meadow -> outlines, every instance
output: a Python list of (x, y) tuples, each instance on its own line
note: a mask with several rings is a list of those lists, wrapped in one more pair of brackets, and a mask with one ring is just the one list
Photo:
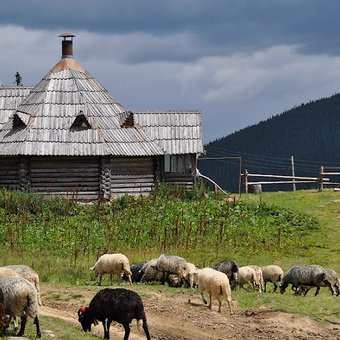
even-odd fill
[[(327, 190), (321, 193), (316, 190), (252, 194), (232, 198), (200, 188), (193, 191), (176, 188), (162, 187), (149, 197), (133, 197), (125, 196), (107, 203), (83, 204), (58, 198), (44, 198), (35, 194), (2, 190), (0, 194), (0, 219), (1, 265), (24, 263), (36, 269), (42, 282), (49, 283), (95, 287), (97, 282), (89, 268), (103, 252), (124, 252), (134, 262), (150, 259), (164, 253), (179, 255), (201, 267), (212, 265), (223, 259), (234, 259), (238, 265), (255, 264), (260, 265), (277, 264), (286, 270), (295, 265), (315, 263), (340, 271), (339, 255), (340, 251), (340, 193)], [(286, 295), (276, 294), (260, 294), (238, 290), (232, 294), (240, 307), (245, 309), (265, 306), (271, 309), (310, 317), (321, 322), (330, 321), (338, 322), (340, 318), (339, 299), (331, 296), (329, 290), (323, 289), (316, 299), (311, 291), (302, 301), (287, 290)], [(137, 288), (147, 290), (169, 290), (169, 288), (158, 285)], [(46, 323), (63, 328), (52, 318), (46, 318)], [(183, 294), (183, 289), (179, 289), (171, 294)]]

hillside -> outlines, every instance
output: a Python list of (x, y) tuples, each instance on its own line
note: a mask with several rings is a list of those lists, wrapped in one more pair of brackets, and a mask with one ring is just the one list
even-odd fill
[[(230, 157), (237, 156), (242, 157), (242, 172), (245, 168), (250, 172), (286, 175), (291, 175), (291, 156), (294, 156), (295, 166), (295, 175), (300, 176), (310, 176), (317, 177), (321, 166), (340, 166), (340, 94), (336, 94), (328, 98), (325, 98), (301, 105), (269, 119), (209, 143), (205, 147), (207, 157)], [(232, 192), (237, 192), (239, 168), (238, 161), (234, 160), (227, 161), (201, 161), (198, 166), (202, 173), (214, 179), (223, 187)]]

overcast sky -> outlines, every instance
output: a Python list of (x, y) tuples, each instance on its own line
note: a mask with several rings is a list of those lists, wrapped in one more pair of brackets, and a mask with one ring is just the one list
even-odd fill
[(0, 85), (13, 85), (16, 70), (22, 75), (23, 85), (35, 85), (61, 58), (61, 44), (58, 35), (68, 31), (74, 34), (74, 58), (88, 71), (127, 109), (200, 109), (203, 113), (204, 142), (208, 142), (222, 137), (301, 104), (340, 92), (340, 0), (70, 0), (47, 1), (43, 0), (1, 0), (0, 29)]

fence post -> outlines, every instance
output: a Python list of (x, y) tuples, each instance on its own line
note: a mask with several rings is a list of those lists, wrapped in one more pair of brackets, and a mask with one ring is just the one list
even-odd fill
[(322, 165), (320, 168), (319, 183), (319, 191), (322, 192), (323, 190), (323, 177), (324, 169)]
[(244, 179), (245, 183), (244, 181), (245, 187), (245, 193), (248, 193), (248, 172), (246, 168), (245, 170), (244, 175)]
[(291, 163), (292, 173), (293, 181), (292, 179), (293, 183), (293, 191), (296, 191), (295, 175), (295, 169), (294, 160), (294, 156), (291, 156)]

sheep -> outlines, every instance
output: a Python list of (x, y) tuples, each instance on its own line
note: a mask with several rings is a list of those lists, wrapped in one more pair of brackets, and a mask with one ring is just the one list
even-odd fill
[(22, 277), (26, 279), (32, 283), (35, 287), (37, 291), (38, 304), (41, 306), (42, 305), (40, 289), (40, 282), (38, 273), (33, 269), (30, 267), (26, 265), (8, 265), (1, 268), (6, 268), (12, 270), (16, 272)]
[(222, 272), (227, 275), (229, 280), (230, 284), (232, 290), (236, 290), (237, 282), (238, 265), (232, 260), (222, 260), (213, 266), (212, 268)]
[(260, 267), (256, 265), (248, 265), (251, 267), (255, 270), (256, 275), (255, 288), (261, 293), (263, 291), (264, 287), (264, 282), (263, 275), (262, 271)]
[(119, 275), (121, 278), (123, 274), (126, 274), (131, 285), (132, 281), (131, 277), (132, 275), (128, 258), (123, 254), (117, 253), (115, 254), (105, 254), (100, 257), (96, 262), (94, 266), (89, 269), (94, 271), (96, 277), (99, 276), (99, 280), (98, 284), (100, 287), (102, 280), (102, 276), (105, 274), (110, 274), (111, 286), (113, 283), (113, 279), (112, 281), (113, 274)]
[[(330, 268), (325, 268), (326, 276), (326, 280), (330, 283), (332, 288), (333, 288), (333, 292), (331, 289), (332, 294), (338, 296), (339, 296), (340, 279), (339, 276), (336, 271)], [(298, 290), (298, 294), (301, 291), (305, 292), (304, 293), (305, 296), (312, 287), (308, 286), (301, 285)], [(321, 282), (320, 287), (324, 287), (328, 286), (324, 283), (322, 283)]]
[[(2, 290), (4, 298), (4, 307), (5, 313), (11, 317), (21, 317), (21, 326), (18, 335), (23, 337), (28, 316), (34, 319), (34, 323), (36, 326), (36, 336), (40, 338), (41, 336), (39, 321), (38, 304), (37, 295), (37, 291), (33, 284), (24, 278), (20, 277), (0, 277), (0, 289)], [(5, 328), (8, 326), (6, 324)]]
[(231, 292), (231, 290), (228, 277), (223, 273), (214, 269), (206, 267), (202, 269), (197, 270), (194, 275), (197, 278), (193, 281), (197, 281), (198, 290), (200, 291), (203, 303), (206, 304), (208, 303), (204, 297), (203, 292), (206, 291), (209, 295), (209, 309), (212, 309), (212, 297), (216, 298), (219, 303), (219, 307), (218, 312), (221, 312), (221, 297), (225, 297), (227, 299), (229, 307), (230, 315), (233, 315)]
[(196, 283), (194, 281), (193, 273), (195, 273), (196, 272), (198, 268), (195, 264), (188, 262), (187, 263), (188, 272), (185, 283), (187, 287), (194, 288), (196, 287)]
[[(141, 261), (143, 262), (139, 262), (130, 264), (130, 270), (132, 274), (131, 277), (132, 283), (141, 282), (141, 277), (142, 279), (143, 274), (141, 271), (141, 270), (143, 267), (147, 262), (148, 261)], [(128, 281), (128, 276), (125, 274), (123, 274), (122, 278), (124, 281)]]
[(274, 287), (273, 293), (274, 291), (275, 293), (283, 277), (284, 273), (283, 269), (280, 266), (276, 265), (268, 265), (266, 266), (262, 266), (261, 268), (263, 276), (264, 286), (264, 292), (266, 292), (266, 286), (267, 282), (269, 282), (273, 283)]
[[(6, 267), (0, 267), (0, 277), (21, 277), (19, 273), (13, 270)], [(15, 331), (17, 331), (18, 325), (17, 321), (15, 317), (7, 317), (6, 320), (6, 326), (7, 328), (11, 321), (13, 321), (14, 332)], [(3, 328), (1, 327), (0, 327), (1, 330)]]
[(78, 311), (78, 320), (81, 324), (83, 331), (90, 333), (92, 324), (97, 325), (99, 320), (102, 322), (104, 330), (104, 339), (110, 339), (109, 330), (112, 321), (115, 321), (123, 325), (125, 331), (124, 340), (129, 339), (130, 329), (130, 324), (133, 319), (137, 319), (137, 325), (140, 330), (141, 323), (148, 340), (151, 340), (144, 309), (143, 303), (140, 297), (136, 292), (122, 288), (110, 289), (112, 288), (105, 288), (107, 289), (100, 290), (92, 299), (89, 305), (81, 308)]
[[(141, 281), (141, 282), (146, 283), (152, 282), (155, 281), (162, 282), (163, 278), (163, 272), (159, 271), (156, 267), (157, 258), (149, 261), (141, 268), (140, 272), (142, 276)], [(166, 282), (168, 283), (169, 287), (178, 287), (182, 285), (182, 281), (177, 274), (169, 274), (166, 278)]]
[[(317, 288), (314, 296), (318, 295), (320, 288), (321, 284), (324, 284), (329, 287), (333, 294), (334, 292), (330, 283), (326, 278), (327, 277), (326, 272), (324, 268), (318, 265), (308, 265), (304, 266), (297, 266), (292, 268), (284, 275), (282, 280), (280, 284), (280, 291), (282, 295), (290, 283), (295, 291), (295, 295), (299, 293), (300, 286), (309, 286)], [(306, 295), (306, 291), (304, 295)]]
[(242, 266), (240, 267), (239, 267), (237, 279), (237, 284), (240, 288), (244, 288), (244, 284), (249, 284), (252, 288), (252, 290), (256, 290), (254, 289), (259, 286), (257, 274), (256, 275), (255, 269), (250, 266)]
[(163, 273), (159, 271), (156, 267), (157, 258), (156, 258), (149, 261), (142, 267), (140, 271), (142, 275), (141, 280), (141, 282), (146, 283), (152, 282), (155, 281), (161, 281), (163, 277)]
[(161, 255), (160, 255), (156, 262), (155, 268), (159, 271), (163, 273), (163, 277), (161, 281), (162, 284), (164, 284), (170, 274), (174, 274), (179, 276), (179, 280), (186, 279), (188, 274), (189, 270), (186, 260), (183, 258), (175, 255), (171, 255), (163, 254)]

